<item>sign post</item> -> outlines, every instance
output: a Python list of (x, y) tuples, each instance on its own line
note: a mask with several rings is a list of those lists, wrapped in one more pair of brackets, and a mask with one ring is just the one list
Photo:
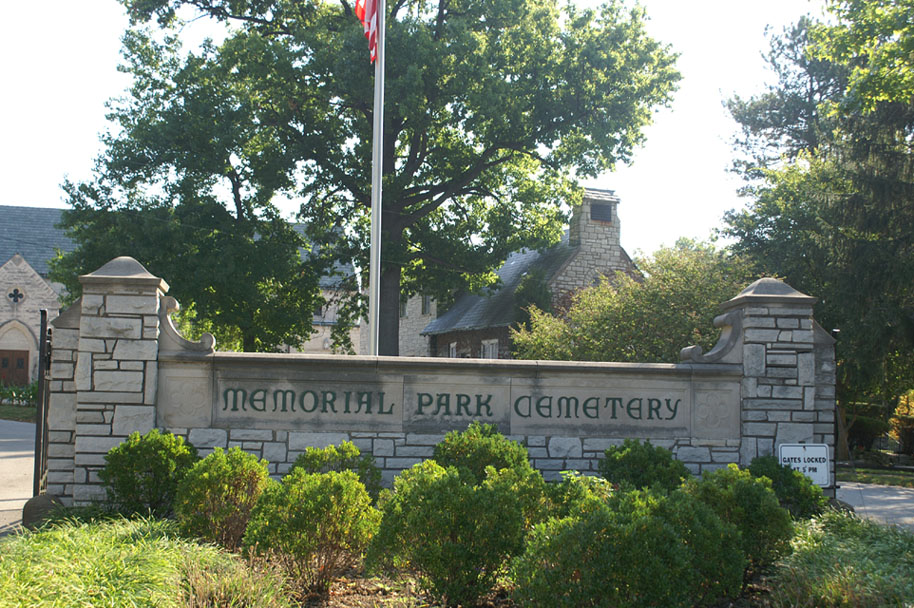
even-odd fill
[(828, 444), (780, 444), (779, 449), (779, 461), (781, 465), (790, 467), (809, 477), (813, 483), (821, 487), (831, 487), (830, 462), (828, 456)]

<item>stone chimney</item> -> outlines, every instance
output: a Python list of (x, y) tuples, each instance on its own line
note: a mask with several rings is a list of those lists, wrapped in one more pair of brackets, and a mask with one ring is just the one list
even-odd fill
[(585, 189), (582, 204), (574, 208), (569, 228), (569, 243), (573, 251), (568, 259), (548, 283), (553, 295), (553, 305), (561, 305), (570, 293), (597, 284), (603, 276), (613, 278), (618, 270), (629, 273), (634, 272), (633, 262), (620, 245), (620, 228), (617, 211), (619, 198), (610, 190)]
[(617, 209), (619, 198), (610, 190), (585, 189), (582, 204), (573, 208), (569, 231), (569, 243), (573, 246), (580, 246), (586, 250), (594, 249), (608, 254), (612, 250), (618, 249), (620, 245), (620, 230)]

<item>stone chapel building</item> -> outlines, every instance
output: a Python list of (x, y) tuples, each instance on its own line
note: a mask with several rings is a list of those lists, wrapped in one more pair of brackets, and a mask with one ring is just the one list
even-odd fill
[(56, 255), (58, 250), (71, 251), (74, 245), (56, 226), (60, 218), (61, 209), (54, 209), (11, 206), (0, 206), (0, 301), (0, 381), (10, 384), (23, 385), (37, 379), (40, 324), (40, 309), (48, 309), (49, 321), (58, 315), (60, 308), (59, 297), (63, 286), (48, 281), (48, 261)]
[(597, 284), (603, 276), (611, 278), (618, 272), (636, 273), (633, 261), (620, 245), (619, 199), (612, 190), (588, 189), (584, 191), (582, 204), (573, 209), (569, 229), (559, 244), (543, 252), (523, 250), (511, 254), (497, 273), (500, 280), (499, 288), (487, 294), (461, 294), (449, 309), (438, 314), (435, 303), (427, 296), (412, 297), (401, 309), (400, 356), (425, 356), (471, 358), (511, 358), (510, 328), (518, 322), (515, 293), (525, 276), (536, 271), (545, 281), (555, 306), (566, 301), (569, 295), (581, 288)]

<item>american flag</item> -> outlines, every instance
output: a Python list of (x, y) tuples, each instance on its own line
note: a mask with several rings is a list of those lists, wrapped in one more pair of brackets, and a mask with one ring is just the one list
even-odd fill
[(378, 21), (377, 16), (378, 4), (378, 0), (356, 0), (355, 13), (363, 25), (365, 35), (369, 42), (370, 58), (373, 63), (376, 59), (377, 53)]

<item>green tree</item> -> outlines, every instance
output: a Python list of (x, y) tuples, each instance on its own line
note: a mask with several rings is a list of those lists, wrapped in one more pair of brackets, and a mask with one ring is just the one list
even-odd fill
[(584, 289), (575, 294), (567, 311), (556, 317), (531, 307), (531, 328), (522, 327), (512, 332), (515, 356), (522, 359), (664, 362), (677, 362), (682, 347), (697, 344), (708, 350), (715, 344), (719, 333), (713, 326), (713, 318), (719, 314), (718, 305), (735, 296), (753, 280), (754, 276), (746, 262), (711, 245), (682, 239), (674, 247), (660, 249), (650, 258), (637, 260), (636, 264), (645, 276), (637, 278), (621, 273), (597, 286)]
[(764, 177), (764, 169), (773, 168), (794, 160), (806, 151), (818, 148), (819, 143), (830, 140), (834, 126), (822, 104), (842, 94), (847, 85), (848, 67), (827, 60), (810, 56), (808, 52), (812, 29), (816, 24), (810, 17), (801, 17), (797, 23), (786, 28), (781, 35), (771, 37), (771, 48), (765, 58), (769, 68), (777, 76), (777, 84), (767, 86), (766, 92), (747, 98), (736, 96), (726, 101), (727, 108), (741, 128), (741, 134), (735, 138), (734, 147), (739, 156), (734, 163), (734, 170), (750, 181)]
[[(814, 315), (826, 328), (841, 328), (837, 349), (839, 406), (845, 408), (859, 401), (879, 401), (891, 410), (898, 396), (910, 387), (914, 362), (911, 346), (914, 339), (914, 263), (914, 216), (911, 203), (914, 198), (914, 163), (909, 134), (914, 126), (914, 105), (900, 95), (908, 76), (885, 70), (874, 71), (888, 45), (890, 51), (907, 30), (884, 16), (902, 14), (912, 3), (866, 2), (838, 2), (833, 5), (838, 22), (831, 26), (806, 23), (802, 51), (791, 56), (791, 72), (803, 77), (778, 82), (779, 95), (752, 98), (745, 113), (733, 112), (748, 133), (756, 121), (779, 112), (789, 114), (779, 102), (804, 96), (811, 82), (831, 82), (806, 107), (815, 115), (812, 131), (824, 136), (793, 140), (789, 134), (803, 123), (797, 119), (772, 126), (765, 139), (784, 154), (779, 162), (746, 167), (746, 176), (760, 179), (745, 191), (752, 200), (744, 211), (728, 213), (726, 232), (737, 239), (734, 249), (753, 261), (760, 272), (782, 275), (794, 287), (820, 298)], [(860, 28), (870, 31), (869, 44), (860, 42)], [(885, 90), (876, 92), (877, 80)], [(743, 144), (740, 151), (752, 154)], [(850, 47), (850, 38), (860, 43)]]
[(51, 277), (65, 284), (73, 295), (79, 294), (78, 275), (93, 271), (117, 255), (130, 255), (170, 283), (171, 291), (200, 322), (201, 327), (214, 332), (222, 347), (269, 351), (283, 344), (299, 345), (310, 336), (313, 306), (320, 297), (318, 282), (323, 270), (316, 260), (303, 261), (300, 252), (305, 245), (300, 235), (281, 217), (270, 200), (292, 183), (288, 173), (293, 164), (284, 144), (255, 115), (259, 102), (256, 92), (231, 79), (232, 65), (214, 61), (215, 48), (207, 43), (198, 55), (184, 56), (174, 37), (159, 43), (140, 31), (129, 31), (124, 39), (124, 70), (134, 78), (129, 95), (112, 103), (109, 117), (118, 127), (102, 138), (106, 149), (97, 162), (92, 181), (64, 184), (71, 208), (63, 214), (62, 223), (78, 247), (53, 263)]
[(914, 54), (911, 49), (914, 38), (914, 0), (832, 0), (830, 8), (838, 23), (819, 28), (816, 33), (816, 44), (811, 50), (813, 56), (839, 64), (850, 66), (849, 82), (844, 99), (844, 107), (869, 112), (877, 110), (881, 104), (890, 103), (910, 104), (914, 98)]
[[(388, 4), (386, 87), (384, 126), (380, 353), (397, 354), (400, 298), (423, 291), (445, 302), (457, 289), (477, 290), (495, 282), (494, 271), (514, 249), (545, 247), (559, 241), (564, 216), (560, 206), (579, 197), (569, 176), (593, 176), (631, 158), (655, 107), (667, 103), (679, 76), (673, 67), (674, 54), (645, 34), (643, 10), (612, 0), (598, 9), (560, 8), (555, 0), (399, 0)], [(300, 214), (324, 253), (367, 268), (373, 80), (365, 40), (350, 3), (313, 0), (123, 0), (135, 24), (155, 19), (164, 27), (174, 24), (177, 9), (190, 6), (232, 27), (217, 56), (233, 81), (256, 97), (254, 124), (274, 131), (294, 164), (295, 193), (304, 199)]]

